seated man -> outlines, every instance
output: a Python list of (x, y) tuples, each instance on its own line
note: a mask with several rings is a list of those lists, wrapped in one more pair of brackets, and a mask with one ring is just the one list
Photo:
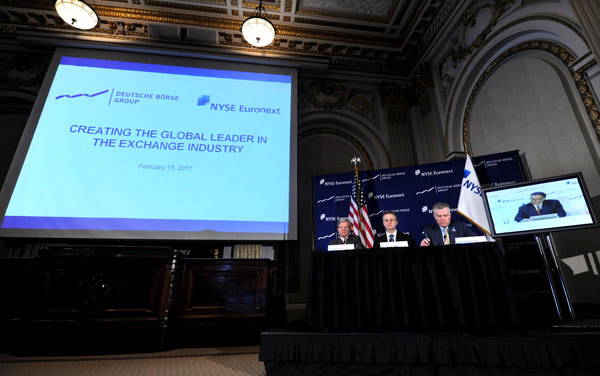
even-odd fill
[(528, 221), (530, 217), (555, 213), (560, 217), (565, 217), (566, 213), (563, 208), (559, 200), (546, 199), (546, 194), (543, 192), (533, 192), (530, 197), (530, 203), (520, 206), (517, 214), (515, 217), (515, 221), (519, 222), (524, 221)]
[(397, 227), (398, 222), (396, 214), (392, 211), (385, 211), (382, 218), (383, 220), (383, 224), (386, 230), (385, 233), (377, 234), (375, 240), (375, 248), (380, 248), (380, 244), (384, 242), (390, 242), (407, 241), (409, 247), (414, 247), (415, 243), (412, 237), (408, 235), (401, 233), (397, 231)]
[(440, 245), (455, 244), (455, 237), (462, 237), (477, 236), (477, 234), (467, 227), (464, 222), (457, 222), (451, 221), (451, 214), (449, 205), (443, 202), (439, 202), (433, 205), (433, 214), (436, 224), (424, 228), (423, 233), (424, 239), (421, 241), (420, 246), (427, 246), (431, 245), (436, 246)]
[(358, 236), (350, 234), (351, 227), (351, 223), (349, 219), (344, 217), (338, 220), (337, 225), (338, 236), (329, 243), (329, 245), (346, 244), (354, 244), (354, 249), (362, 249), (364, 248), (360, 239)]

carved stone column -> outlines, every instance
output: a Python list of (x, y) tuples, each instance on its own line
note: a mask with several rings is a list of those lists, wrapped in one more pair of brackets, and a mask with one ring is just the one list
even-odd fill
[(406, 100), (407, 94), (407, 86), (398, 84), (384, 82), (380, 82), (380, 92), (384, 106), (387, 126), (391, 167), (407, 166), (416, 164), (414, 145), (414, 137), (412, 133), (409, 114), (409, 107)]
[(419, 126), (421, 129), (421, 135), (422, 139), (419, 146), (423, 149), (420, 154), (421, 158), (418, 163), (432, 163), (444, 160), (445, 148), (443, 130), (441, 126), (439, 113), (434, 104), (435, 100), (434, 94), (432, 90), (428, 90), (420, 96), (418, 101)]
[(393, 167), (443, 161), (444, 152), (444, 137), (438, 109), (435, 103), (435, 98), (432, 89), (434, 85), (431, 69), (428, 65), (422, 64), (407, 84), (395, 84), (379, 82), (382, 99), (386, 112), (389, 132), (391, 140), (390, 147)]

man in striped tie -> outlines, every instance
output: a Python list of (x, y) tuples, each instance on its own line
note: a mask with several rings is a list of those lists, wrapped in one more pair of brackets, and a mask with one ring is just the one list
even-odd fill
[(543, 192), (533, 192), (530, 196), (530, 203), (525, 204), (520, 207), (516, 216), (515, 217), (515, 221), (519, 222), (524, 221), (529, 221), (531, 217), (556, 213), (560, 217), (564, 217), (567, 215), (559, 200), (546, 199), (546, 194)]
[(423, 233), (423, 238), (419, 246), (432, 246), (455, 244), (455, 237), (463, 237), (478, 236), (463, 222), (456, 222), (451, 220), (451, 211), (448, 203), (443, 202), (439, 202), (434, 204), (432, 209), (434, 218), (436, 222), (435, 224), (424, 228)]

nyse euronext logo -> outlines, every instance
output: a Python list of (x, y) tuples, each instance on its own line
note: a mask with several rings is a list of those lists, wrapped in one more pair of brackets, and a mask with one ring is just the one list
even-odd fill
[(224, 103), (210, 103), (210, 95), (203, 95), (198, 97), (197, 106), (205, 106), (210, 104), (209, 108), (211, 111), (228, 112), (256, 113), (261, 113), (271, 115), (278, 115), (282, 114), (280, 108), (264, 107), (249, 106), (244, 104)]
[(198, 98), (197, 106), (203, 106), (210, 102), (210, 96), (208, 95), (201, 95), (203, 96), (199, 97)]

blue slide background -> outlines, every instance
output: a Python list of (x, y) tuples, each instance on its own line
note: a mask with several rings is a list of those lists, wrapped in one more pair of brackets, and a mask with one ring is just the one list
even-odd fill
[[(121, 219), (196, 221), (202, 225), (187, 230), (211, 228), (210, 222), (238, 224), (242, 221), (274, 223), (276, 227), (249, 231), (286, 232), (289, 217), (291, 76), (227, 71), (63, 57), (57, 71), (21, 172), (10, 201), (2, 227), (12, 227), (19, 217), (46, 217), (65, 220), (47, 222), (39, 227), (88, 228), (85, 224), (67, 218), (108, 218), (113, 224), (100, 225), (101, 229), (119, 229)], [(182, 143), (183, 150), (153, 150), (145, 148), (118, 147), (121, 141), (127, 146), (129, 141)], [(130, 129), (131, 135), (112, 135), (75, 132), (81, 127)], [(222, 145), (237, 152), (189, 151), (189, 144)], [(254, 142), (238, 142), (210, 140), (220, 134), (252, 136)], [(179, 132), (203, 135), (204, 140), (173, 139)], [(276, 113), (241, 112), (239, 107), (277, 109)], [(161, 221), (146, 226), (137, 220), (135, 227), (161, 229)], [(121, 93), (151, 94), (151, 98), (132, 98)], [(184, 222), (171, 221), (164, 229), (180, 228)], [(177, 100), (156, 99), (160, 95), (177, 96)], [(140, 166), (164, 166), (164, 170)], [(105, 140), (102, 147), (94, 138)], [(108, 144), (110, 139), (116, 139), (112, 147)], [(137, 130), (146, 132), (143, 137)]]

